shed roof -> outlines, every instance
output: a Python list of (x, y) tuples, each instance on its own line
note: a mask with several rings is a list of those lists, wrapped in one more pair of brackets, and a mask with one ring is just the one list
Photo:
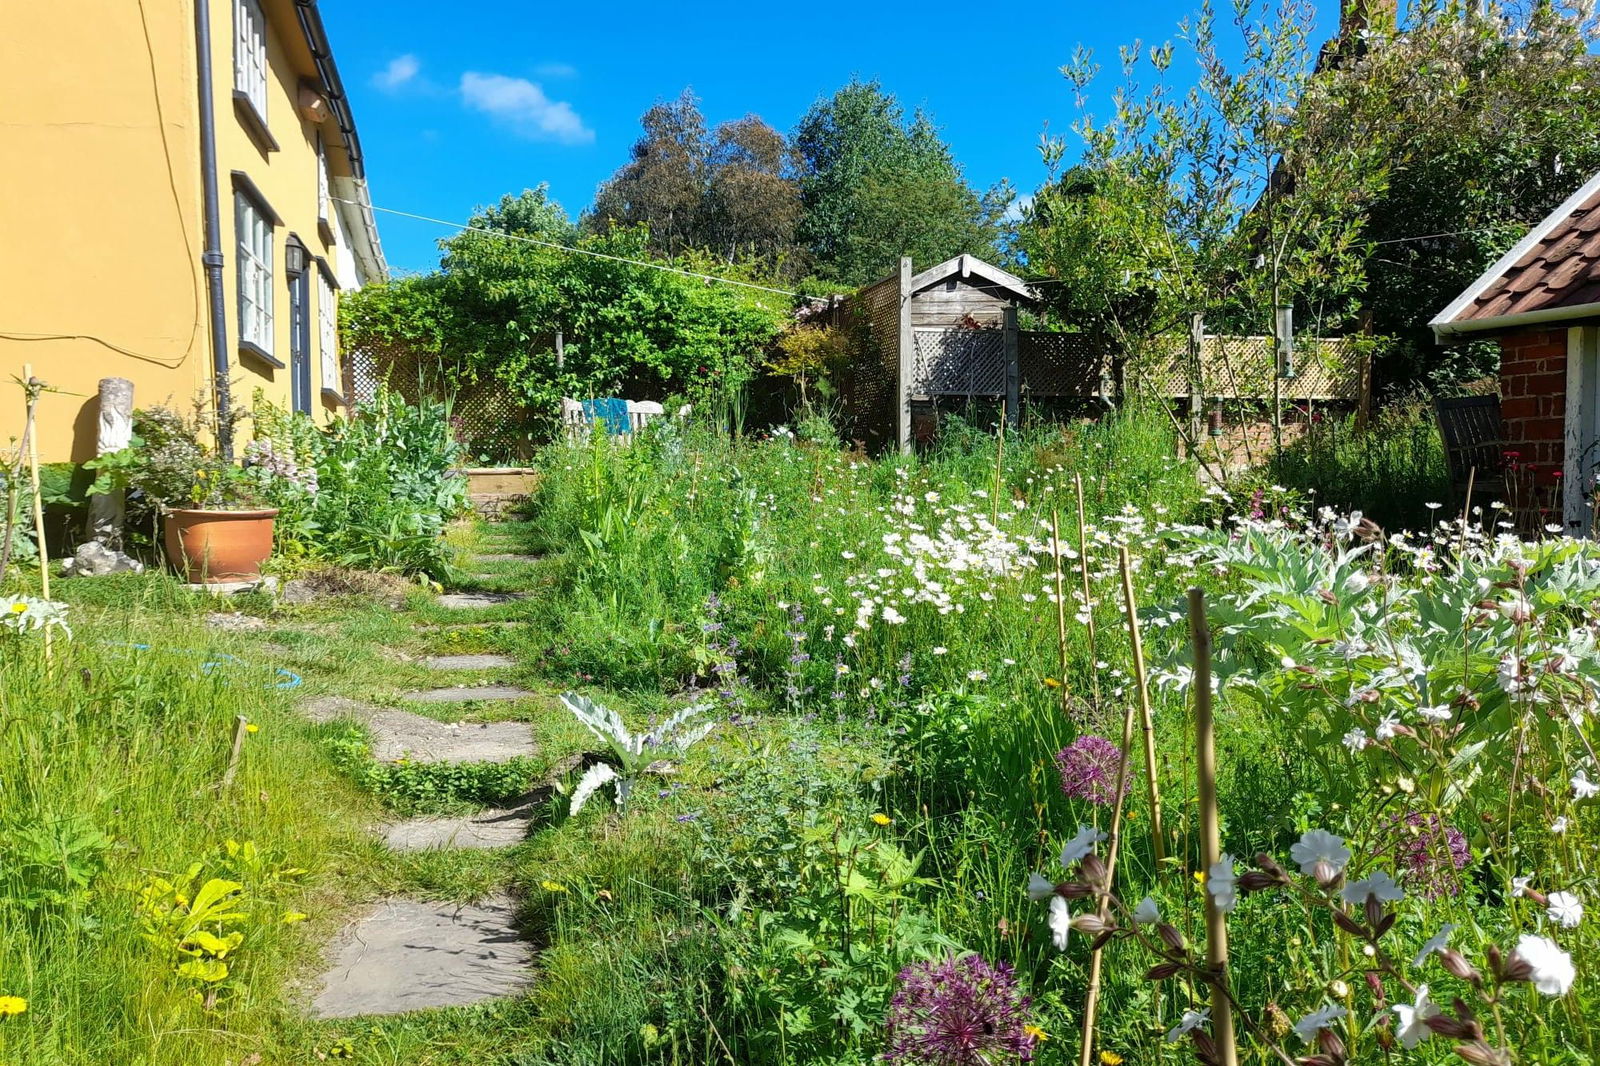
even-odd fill
[(1500, 332), (1520, 326), (1600, 316), (1600, 174), (1595, 175), (1531, 231), (1429, 323), (1440, 342), (1480, 334)]
[(971, 255), (963, 253), (914, 275), (911, 280), (910, 287), (912, 292), (918, 292), (951, 278), (975, 279), (974, 284), (985, 283), (1011, 291), (1020, 299), (1032, 303), (1038, 298), (1022, 279), (996, 266)]

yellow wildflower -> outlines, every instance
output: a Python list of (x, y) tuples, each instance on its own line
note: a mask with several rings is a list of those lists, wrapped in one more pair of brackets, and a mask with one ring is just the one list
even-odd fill
[(892, 824), (892, 819), (882, 812), (871, 815), (870, 820), (878, 826), (887, 826)]
[(1024, 1034), (1036, 1041), (1043, 1042), (1050, 1038), (1048, 1033), (1039, 1026), (1031, 1024), (1024, 1025)]
[(283, 920), (284, 924), (294, 924), (306, 920), (309, 916), (303, 912), (291, 912), (284, 913)]
[(565, 893), (569, 891), (564, 885), (550, 880), (543, 880), (540, 884), (543, 889), (550, 892), (559, 893)]
[(28, 609), (27, 604), (19, 601), (12, 604), (10, 608), (11, 613), (16, 614), (26, 613), (27, 609)]
[(1044, 685), (1049, 688), (1058, 689), (1062, 687), (1062, 682), (1054, 678), (1047, 677), (1043, 679)]
[(248, 723), (245, 728), (247, 733), (253, 734), (259, 732), (259, 726), (254, 723)]
[(19, 996), (5, 995), (0, 997), (0, 1017), (9, 1017), (24, 1014), (28, 1008), (28, 1003), (26, 999)]
[(1114, 1051), (1102, 1050), (1099, 1055), (1099, 1062), (1104, 1066), (1120, 1066), (1124, 1061), (1122, 1056)]

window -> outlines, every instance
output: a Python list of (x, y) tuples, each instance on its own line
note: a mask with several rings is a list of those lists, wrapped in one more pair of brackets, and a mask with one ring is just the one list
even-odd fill
[(250, 345), (270, 359), (273, 346), (273, 299), (272, 268), (273, 228), (265, 210), (244, 191), (235, 191), (235, 213), (237, 237), (239, 326), (241, 343)]
[(337, 345), (337, 291), (326, 273), (320, 270), (317, 272), (318, 284), (318, 318), (322, 389), (326, 392), (343, 393)]
[(234, 0), (235, 43), (234, 52), (234, 89), (245, 97), (263, 122), (267, 114), (267, 83), (266, 26), (260, 0)]

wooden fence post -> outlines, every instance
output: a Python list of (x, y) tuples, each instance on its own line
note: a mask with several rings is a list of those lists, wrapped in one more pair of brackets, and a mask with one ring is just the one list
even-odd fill
[(1003, 316), (1004, 330), (1003, 345), (1006, 380), (1005, 408), (1010, 426), (1016, 429), (1020, 424), (1020, 389), (1021, 385), (1020, 362), (1020, 341), (1018, 323), (1018, 309), (1012, 304), (1004, 308)]
[(1187, 349), (1188, 362), (1187, 373), (1189, 380), (1189, 418), (1191, 443), (1197, 450), (1201, 435), (1201, 416), (1203, 405), (1204, 379), (1202, 361), (1204, 329), (1203, 313), (1195, 312), (1191, 317)]
[(914, 339), (911, 317), (911, 282), (913, 267), (911, 257), (901, 256), (899, 268), (898, 349), (896, 395), (896, 427), (898, 447), (903, 454), (909, 454), (912, 450), (911, 394), (915, 360)]

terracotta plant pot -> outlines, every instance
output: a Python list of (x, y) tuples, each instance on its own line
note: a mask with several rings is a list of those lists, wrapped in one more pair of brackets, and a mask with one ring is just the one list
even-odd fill
[(174, 567), (191, 583), (220, 583), (259, 579), (261, 564), (271, 555), (276, 509), (244, 510), (173, 509), (166, 514), (164, 536), (166, 552)]

